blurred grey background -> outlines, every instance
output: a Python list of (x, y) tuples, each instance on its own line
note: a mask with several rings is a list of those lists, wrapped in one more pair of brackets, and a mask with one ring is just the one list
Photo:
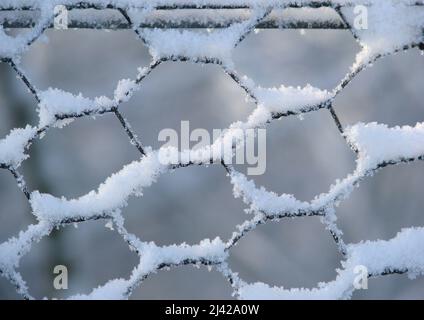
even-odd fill
[[(241, 199), (233, 199), (231, 186), (221, 166), (185, 168), (161, 177), (141, 198), (131, 198), (124, 212), (128, 229), (143, 239), (162, 245), (185, 242), (196, 243), (205, 238), (229, 238), (236, 225), (247, 219)], [(225, 128), (234, 121), (246, 119), (254, 105), (245, 101), (244, 92), (216, 66), (203, 66), (180, 62), (163, 64), (143, 83), (142, 88), (121, 110), (136, 131), (144, 145), (159, 147), (158, 134), (162, 128), (175, 128), (179, 133), (180, 121), (189, 119), (191, 128)], [(148, 65), (150, 58), (147, 50), (132, 31), (48, 30), (48, 43), (38, 41), (22, 58), (22, 66), (40, 90), (55, 87), (90, 97), (112, 94), (118, 79), (136, 77), (136, 67)], [(62, 130), (52, 129), (45, 138), (34, 143), (28, 160), (21, 167), (31, 190), (38, 189), (56, 196), (77, 197), (93, 189), (124, 165), (139, 158), (135, 148), (130, 145), (116, 118), (107, 116), (79, 119)], [(22, 260), (21, 271), (35, 297), (61, 298), (77, 293), (85, 293), (113, 278), (128, 277), (138, 259), (117, 234), (107, 229), (103, 220), (63, 228), (37, 244)], [(354, 169), (356, 159), (339, 134), (328, 112), (323, 110), (298, 117), (285, 118), (269, 125), (267, 132), (267, 172), (262, 176), (254, 177), (256, 183), (279, 193), (291, 193), (303, 200), (310, 200), (316, 195), (327, 191), (335, 179), (344, 177)], [(303, 85), (308, 84), (331, 90), (348, 70), (360, 48), (348, 31), (308, 30), (303, 35), (297, 30), (266, 30), (251, 35), (235, 50), (234, 59), (238, 72), (254, 79), (260, 86)], [(230, 265), (246, 282), (260, 281), (284, 287), (315, 287), (318, 282), (334, 280), (341, 258), (329, 234), (316, 218), (305, 218), (264, 225), (248, 235), (231, 252)], [(401, 228), (424, 225), (423, 163), (414, 163), (385, 169), (366, 181), (338, 209), (339, 224), (345, 234), (345, 242), (392, 238)], [(411, 125), (424, 120), (423, 91), (424, 60), (419, 51), (412, 50), (380, 61), (357, 77), (336, 101), (335, 106), (344, 125), (374, 121), (395, 125)], [(187, 266), (157, 273), (136, 290), (131, 299), (198, 299), (231, 298), (230, 286), (219, 273)], [(4, 137), (12, 128), (37, 123), (36, 103), (6, 64), (0, 64), (0, 136)], [(0, 243), (35, 222), (28, 204), (9, 172), (2, 170), (0, 174)], [(406, 276), (389, 276), (369, 281), (369, 289), (355, 292), (354, 299), (381, 298), (399, 299), (424, 297), (424, 279), (408, 280)], [(69, 270), (69, 290), (60, 291), (53, 290), (53, 266), (65, 264)], [(0, 277), (0, 299), (20, 298), (7, 281)]]

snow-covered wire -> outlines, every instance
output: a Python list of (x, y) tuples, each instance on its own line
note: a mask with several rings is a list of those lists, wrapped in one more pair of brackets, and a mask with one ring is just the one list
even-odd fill
[[(116, 231), (139, 256), (139, 262), (128, 279), (114, 279), (95, 289), (90, 294), (69, 297), (75, 299), (127, 299), (139, 285), (152, 274), (162, 269), (184, 265), (203, 265), (217, 270), (228, 280), (238, 298), (350, 298), (353, 291), (353, 269), (358, 265), (367, 266), (370, 277), (406, 273), (413, 277), (424, 273), (424, 228), (412, 228), (403, 230), (392, 240), (346, 244), (343, 239), (343, 233), (337, 226), (336, 208), (361, 182), (386, 166), (424, 159), (424, 122), (412, 127), (407, 126), (390, 128), (383, 124), (371, 123), (343, 127), (333, 106), (334, 100), (360, 72), (380, 58), (423, 45), (424, 13), (421, 9), (422, 1), (354, 0), (313, 1), (305, 0), (217, 0), (212, 3), (205, 0), (158, 0), (154, 1), (112, 0), (77, 1), (73, 0), (4, 0), (0, 5), (0, 11), (23, 10), (37, 10), (41, 12), (39, 22), (26, 34), (13, 38), (0, 29), (0, 59), (12, 68), (38, 104), (39, 124), (13, 130), (0, 143), (0, 168), (10, 171), (20, 189), (25, 195), (38, 222), (0, 245), (0, 274), (10, 281), (25, 300), (34, 298), (18, 270), (21, 258), (30, 251), (32, 245), (50, 234), (52, 230), (73, 223), (103, 219), (112, 220)], [(144, 146), (120, 111), (121, 104), (131, 99), (142, 83), (160, 64), (175, 61), (218, 65), (246, 94), (257, 107), (246, 120), (234, 123), (211, 145), (195, 151), (179, 152), (173, 149), (152, 150)], [(148, 67), (139, 69), (136, 79), (122, 79), (110, 97), (104, 96), (89, 98), (53, 88), (38, 90), (19, 65), (19, 57), (52, 25), (53, 9), (56, 4), (64, 4), (70, 9), (114, 9), (148, 47), (153, 59)], [(311, 86), (267, 88), (256, 86), (253, 80), (238, 74), (232, 62), (232, 50), (276, 10), (312, 8), (327, 7), (338, 15), (344, 27), (349, 29), (362, 47), (351, 69), (332, 91), (322, 90)], [(353, 173), (331, 186), (328, 191), (307, 202), (301, 201), (288, 194), (279, 195), (256, 185), (225, 161), (234, 154), (222, 152), (222, 145), (228, 141), (234, 141), (234, 149), (244, 143), (246, 129), (260, 128), (277, 119), (314, 111), (326, 108), (341, 134), (357, 158), (357, 166)], [(235, 197), (243, 200), (252, 218), (239, 225), (228, 240), (206, 239), (195, 245), (186, 244), (163, 246), (144, 241), (125, 230), (123, 211), (130, 196), (142, 196), (143, 189), (150, 187), (160, 176), (191, 165), (208, 165), (212, 163), (221, 165), (230, 179)], [(113, 113), (139, 154), (140, 159), (129, 164), (111, 176), (95, 190), (75, 199), (58, 198), (35, 190), (28, 190), (24, 178), (18, 171), (19, 167), (29, 156), (31, 143), (45, 135), (53, 127), (62, 128), (78, 118)], [(318, 217), (332, 236), (344, 258), (336, 279), (311, 289), (288, 289), (272, 287), (262, 283), (247, 284), (229, 267), (227, 261), (232, 249), (250, 232), (259, 226), (269, 222), (298, 217)], [(252, 11), (242, 20), (236, 20), (221, 29), (206, 33), (189, 30), (182, 31), (166, 28), (162, 30), (141, 28), (143, 19), (156, 10), (193, 9), (241, 9)], [(352, 17), (346, 9), (356, 4), (367, 5), (373, 24), (368, 30), (352, 29)], [(165, 163), (159, 160), (159, 152), (179, 154), (180, 163)]]

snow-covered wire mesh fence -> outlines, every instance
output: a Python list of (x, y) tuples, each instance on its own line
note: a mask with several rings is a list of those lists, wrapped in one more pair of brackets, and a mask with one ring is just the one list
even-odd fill
[[(25, 299), (33, 299), (30, 291), (18, 270), (21, 258), (30, 251), (32, 245), (50, 234), (53, 229), (84, 221), (104, 219), (112, 222), (116, 230), (141, 259), (129, 278), (112, 280), (88, 294), (70, 298), (129, 298), (134, 289), (152, 274), (161, 269), (183, 265), (202, 265), (218, 270), (229, 282), (238, 298), (349, 298), (354, 290), (355, 266), (366, 266), (370, 277), (399, 273), (414, 277), (424, 273), (424, 228), (404, 229), (392, 240), (346, 244), (336, 222), (335, 208), (365, 179), (386, 166), (424, 159), (424, 124), (390, 128), (383, 124), (360, 123), (346, 128), (339, 120), (332, 103), (358, 74), (375, 61), (389, 55), (413, 48), (423, 49), (424, 2), (409, 0), (335, 0), (331, 1), (285, 0), (155, 0), (95, 0), (87, 1), (65, 0), (0, 0), (0, 60), (11, 67), (36, 100), (39, 124), (13, 130), (0, 143), (0, 167), (9, 171), (28, 200), (38, 223), (0, 245), (0, 274), (11, 282)], [(143, 146), (120, 110), (120, 105), (128, 101), (150, 74), (160, 65), (168, 61), (186, 61), (194, 63), (217, 65), (245, 91), (247, 98), (255, 103), (256, 108), (247, 120), (234, 123), (211, 145), (195, 151), (179, 151), (172, 148), (156, 150)], [(326, 108), (358, 161), (355, 171), (330, 187), (329, 191), (317, 196), (309, 202), (303, 202), (288, 194), (279, 195), (258, 187), (229, 163), (233, 152), (244, 145), (246, 130), (260, 128), (275, 120)], [(243, 200), (251, 217), (236, 228), (230, 240), (206, 239), (195, 245), (158, 246), (151, 242), (145, 242), (125, 230), (123, 211), (129, 197), (139, 196), (162, 175), (185, 166), (221, 164), (233, 187), (235, 197)], [(55, 6), (59, 4), (79, 13), (69, 20), (69, 27), (92, 28), (133, 28), (138, 38), (149, 48), (152, 60), (147, 68), (139, 68), (137, 78), (120, 80), (111, 96), (88, 98), (58, 89), (39, 90), (20, 67), (20, 56), (53, 25)], [(32, 142), (43, 137), (52, 127), (61, 128), (82, 117), (103, 115), (107, 113), (114, 114), (133, 145), (140, 154), (140, 159), (129, 164), (109, 178), (95, 190), (75, 199), (59, 198), (28, 189), (18, 169), (26, 159)], [(362, 48), (348, 73), (332, 91), (322, 90), (311, 86), (268, 88), (256, 86), (253, 80), (238, 74), (232, 61), (232, 51), (250, 32), (259, 27), (300, 28), (332, 28), (349, 29)], [(261, 283), (245, 283), (227, 264), (228, 255), (244, 236), (262, 224), (291, 218), (319, 216), (323, 224), (333, 237), (344, 260), (335, 280), (310, 289), (289, 289), (274, 287)], [(368, 28), (362, 30), (354, 27), (355, 16), (352, 9), (356, 4), (367, 8)], [(4, 27), (30, 27), (28, 31), (15, 37), (8, 35)], [(180, 158), (179, 163), (164, 163), (163, 152), (171, 159)], [(234, 144), (231, 153), (221, 147), (229, 141)], [(205, 32), (190, 28), (214, 28)]]

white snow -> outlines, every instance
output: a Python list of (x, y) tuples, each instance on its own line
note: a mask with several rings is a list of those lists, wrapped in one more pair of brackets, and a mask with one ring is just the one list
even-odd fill
[(44, 223), (40, 223), (35, 225), (30, 225), (26, 231), (21, 231), (18, 236), (19, 237), (14, 237), (5, 242), (0, 245), (0, 266), (8, 268), (15, 268), (19, 266), (20, 257), (30, 250), (31, 245), (34, 241), (38, 241), (42, 236), (47, 234), (50, 232), (50, 228), (48, 224)]
[(145, 157), (126, 166), (120, 171), (109, 177), (104, 183), (100, 185), (97, 191), (93, 191), (79, 198), (68, 200), (65, 197), (57, 198), (49, 194), (43, 194), (35, 190), (31, 195), (30, 203), (34, 213), (39, 220), (45, 220), (57, 223), (64, 220), (78, 218), (89, 219), (98, 215), (109, 214), (116, 210), (126, 206), (128, 197), (132, 195), (141, 196), (143, 188), (148, 187), (155, 182), (157, 177), (167, 169), (158, 161), (156, 153), (151, 153)]
[[(119, 103), (128, 101), (131, 97), (132, 95), (139, 87), (136, 82), (136, 81), (129, 79), (121, 79), (118, 83), (118, 84), (114, 92), (114, 97), (115, 103)], [(146, 71), (140, 70), (141, 74), (142, 73)]]
[(300, 211), (315, 211), (322, 210), (326, 211), (330, 208), (337, 206), (339, 202), (347, 197), (362, 180), (373, 172), (381, 165), (387, 163), (398, 163), (405, 160), (412, 160), (424, 156), (424, 123), (419, 123), (414, 127), (407, 126), (390, 128), (385, 125), (374, 123), (367, 124), (359, 123), (346, 129), (345, 134), (348, 142), (355, 146), (359, 152), (356, 171), (341, 180), (337, 180), (327, 193), (319, 195), (309, 203), (297, 200), (293, 195), (286, 194), (278, 195), (273, 192), (268, 191), (263, 187), (256, 187), (253, 181), (249, 181), (243, 174), (233, 171), (230, 175), (235, 197), (242, 197), (245, 203), (249, 205), (253, 213), (263, 212), (269, 215), (276, 215), (284, 213), (294, 214)]
[[(353, 29), (354, 34), (359, 38), (359, 42), (363, 49), (357, 56), (356, 61), (352, 68), (354, 69), (362, 64), (366, 64), (370, 62), (378, 55), (384, 55), (395, 51), (409, 45), (418, 43), (423, 41), (423, 36), (422, 29), (424, 25), (424, 8), (420, 7), (411, 6), (412, 1), (386, 0), (372, 0), (372, 6), (367, 7), (368, 19), (368, 28), (364, 30)], [(342, 10), (345, 12), (349, 22), (353, 25), (355, 16), (352, 11), (346, 8)]]
[(29, 157), (25, 152), (27, 147), (29, 143), (35, 136), (38, 130), (28, 125), (22, 129), (13, 129), (6, 138), (0, 140), (0, 163), (7, 166), (11, 166), (15, 168), (19, 167), (22, 162)]
[(149, 45), (149, 49), (152, 56), (155, 60), (179, 58), (187, 58), (195, 62), (199, 61), (203, 61), (207, 59), (214, 59), (226, 62), (231, 61), (231, 53), (240, 31), (231, 26), (231, 28), (236, 30), (228, 35), (227, 30), (214, 31), (207, 34), (195, 31), (165, 30), (160, 29), (148, 30), (144, 30), (142, 34)]
[(379, 124), (374, 122), (369, 124), (359, 123), (346, 129), (345, 133), (347, 138), (348, 142), (354, 145), (360, 153), (358, 161), (359, 169), (362, 171), (374, 168), (380, 164), (387, 162), (414, 159), (424, 155), (424, 123), (417, 123), (415, 127), (407, 126), (390, 128), (384, 124)]
[(28, 288), (20, 273), (16, 272), (16, 268), (19, 268), (20, 259), (31, 250), (32, 244), (40, 241), (43, 237), (48, 235), (51, 231), (51, 226), (45, 222), (34, 225), (30, 225), (26, 231), (21, 231), (17, 237), (14, 237), (5, 242), (0, 245), (0, 267), (1, 275), (5, 277), (11, 281), (17, 289), (18, 293), (23, 295), (29, 297)]
[(248, 20), (239, 23), (235, 23), (225, 29), (203, 32), (186, 30), (162, 29), (153, 29), (151, 30), (145, 29), (141, 31), (142, 36), (148, 45), (151, 54), (154, 60), (167, 59), (187, 59), (196, 62), (202, 62), (209, 60), (222, 63), (229, 66), (233, 66), (232, 57), (232, 52), (239, 40), (252, 26), (259, 17), (263, 15), (265, 11), (262, 9), (256, 9)]
[(246, 176), (237, 172), (233, 172), (231, 175), (231, 182), (233, 185), (233, 191), (236, 198), (242, 197), (245, 203), (248, 204), (253, 212), (257, 212), (261, 211), (266, 213), (268, 215), (277, 215), (281, 213), (295, 213), (301, 210), (305, 210), (309, 208), (309, 204), (298, 200), (294, 196), (287, 194), (277, 195), (276, 193), (267, 191), (264, 187), (257, 188), (252, 180), (247, 180)]
[(404, 271), (408, 270), (408, 273), (411, 278), (424, 274), (424, 248), (422, 244), (424, 241), (424, 228), (409, 228), (401, 231), (394, 238), (387, 241), (382, 240), (362, 242), (348, 246), (347, 259), (342, 263), (343, 269), (338, 271), (338, 275), (335, 280), (327, 283), (320, 283), (317, 288), (309, 289), (301, 288), (287, 289), (280, 287), (271, 287), (263, 283), (246, 284), (240, 288), (238, 293), (242, 299), (343, 299), (350, 298), (354, 289), (354, 280), (358, 275), (355, 271), (355, 267), (359, 266), (363, 266), (367, 268), (369, 274), (375, 275), (396, 270)]
[(27, 40), (25, 37), (19, 36), (15, 38), (6, 34), (3, 28), (3, 26), (0, 26), (0, 57), (5, 58), (9, 58), (14, 56), (18, 52), (23, 52), (27, 45)]
[(98, 299), (102, 300), (117, 299), (127, 299), (131, 287), (136, 284), (146, 276), (156, 271), (160, 265), (164, 264), (169, 265), (178, 265), (182, 263), (186, 260), (200, 261), (201, 260), (208, 261), (211, 263), (218, 263), (222, 262), (227, 258), (228, 254), (225, 250), (225, 243), (218, 238), (213, 239), (215, 240), (204, 239), (197, 245), (189, 245), (185, 243), (179, 245), (175, 245), (159, 247), (152, 242), (148, 243), (142, 243), (138, 249), (141, 253), (139, 265), (133, 271), (128, 280), (120, 279), (111, 280), (104, 285), (97, 288), (87, 295), (77, 295), (69, 298), (81, 300), (88, 299)]
[[(97, 5), (113, 5), (121, 7), (144, 8), (150, 6), (154, 6), (152, 7), (180, 4), (193, 4), (199, 6), (210, 4), (219, 5), (244, 5), (254, 7), (262, 6), (283, 7), (288, 4), (292, 4), (294, 0), (89, 0), (85, 2)], [(38, 7), (46, 2), (51, 5), (58, 4), (70, 5), (79, 3), (81, 0), (2, 0), (1, 7), (14, 7), (31, 6)], [(332, 0), (332, 3), (342, 5), (375, 3), (373, 2), (379, 0)], [(303, 5), (310, 4), (312, 0), (295, 0), (296, 4)], [(312, 2), (317, 3), (321, 2), (325, 3), (329, 1), (326, 0), (315, 0)], [(405, 3), (414, 3), (415, 0), (401, 0)]]
[[(53, 7), (51, 7), (49, 1), (41, 2), (36, 5), (40, 10), (40, 17), (38, 18), (38, 22), (33, 28), (28, 31), (19, 33), (17, 36), (10, 36), (5, 33), (3, 26), (0, 26), (0, 58), (14, 59), (19, 60), (21, 54), (23, 54), (28, 48), (30, 44), (40, 36), (45, 28), (53, 18)], [(8, 3), (10, 1), (6, 0), (1, 2), (0, 6), (19, 7), (20, 4), (19, 1)]]
[(275, 87), (272, 88), (252, 87), (253, 81), (248, 81), (249, 85), (258, 101), (258, 106), (249, 118), (249, 126), (256, 126), (261, 123), (263, 124), (272, 119), (272, 116), (278, 114), (297, 114), (315, 109), (324, 104), (332, 98), (334, 97), (334, 94), (327, 91), (316, 88), (310, 85), (303, 87), (287, 87), (283, 85), (277, 88)]
[(259, 103), (264, 105), (270, 112), (277, 113), (294, 112), (309, 107), (318, 105), (332, 98), (332, 94), (326, 90), (321, 90), (308, 84), (308, 85), (302, 88), (300, 87), (287, 87), (282, 85), (278, 88), (275, 87), (271, 88), (256, 87), (254, 91), (255, 95), (258, 99)]
[[(61, 127), (73, 121), (72, 117), (84, 113), (97, 114), (108, 111), (122, 103), (128, 101), (139, 88), (139, 86), (135, 80), (127, 79), (120, 79), (114, 91), (114, 98), (112, 99), (105, 96), (100, 96), (93, 99), (85, 97), (81, 93), (75, 94), (55, 88), (50, 88), (44, 91), (38, 91), (41, 101), (38, 107), (39, 118), (40, 120), (39, 127), (52, 126)], [(138, 77), (142, 77), (148, 72), (149, 68), (138, 68)], [(61, 120), (57, 120), (57, 117), (62, 117), (65, 116), (68, 118)]]
[(68, 298), (68, 300), (123, 300), (127, 298), (126, 293), (130, 284), (129, 284), (127, 280), (123, 279), (115, 279), (111, 280), (104, 285), (96, 288), (88, 295), (80, 294), (75, 295)]
[(98, 112), (107, 110), (114, 106), (114, 101), (104, 96), (97, 97), (93, 99), (86, 98), (80, 93), (77, 95), (55, 88), (49, 88), (48, 90), (38, 92), (41, 100), (38, 107), (39, 121), (39, 127), (52, 126), (60, 127), (72, 121), (72, 119), (67, 119), (64, 121), (58, 121), (57, 116), (69, 116), (80, 114), (86, 112), (91, 112), (95, 111)]

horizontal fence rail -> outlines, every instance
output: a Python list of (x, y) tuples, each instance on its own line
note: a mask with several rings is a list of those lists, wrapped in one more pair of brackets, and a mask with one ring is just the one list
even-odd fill
[[(209, 3), (205, 2), (201, 4), (188, 1), (184, 2), (162, 1), (167, 3), (155, 7), (155, 13), (150, 15), (136, 27), (143, 28), (226, 28), (232, 24), (245, 20), (249, 10), (254, 7), (255, 1), (250, 4), (236, 4), (241, 1), (235, 1), (235, 4), (219, 4), (219, 1)], [(347, 2), (342, 5), (337, 5), (337, 1), (304, 1), (298, 2), (282, 1), (282, 5), (276, 5), (272, 13), (256, 25), (256, 29), (350, 29), (332, 10), (342, 7), (351, 7), (355, 4)], [(115, 5), (97, 5), (81, 1), (75, 4), (66, 6), (70, 12), (69, 17), (68, 28), (75, 29), (103, 29), (116, 30), (133, 28), (123, 16), (115, 12), (126, 8)], [(0, 5), (0, 25), (6, 28), (33, 28), (37, 22), (37, 8), (26, 4), (21, 1), (22, 6), (13, 7)], [(412, 6), (424, 6), (424, 1), (417, 1), (410, 4)], [(87, 20), (87, 10), (94, 16)], [(316, 19), (316, 10), (320, 10), (320, 18)], [(363, 5), (368, 5), (368, 1), (363, 1)], [(49, 28), (54, 27), (52, 22)], [(307, 18), (309, 12), (311, 19)], [(149, 2), (140, 2), (145, 4)], [(298, 14), (302, 11), (302, 15)]]
[[(136, 26), (139, 28), (160, 28), (167, 29), (184, 28), (189, 29), (198, 28), (202, 29), (207, 28), (224, 28), (228, 27), (232, 24), (246, 20), (249, 14), (247, 9), (228, 9), (220, 10), (219, 15), (211, 9), (198, 10), (190, 9), (181, 9), (180, 12), (168, 12), (174, 10), (167, 10), (167, 12), (157, 12), (149, 16), (141, 23)], [(272, 14), (257, 25), (256, 29), (348, 29), (348, 26), (340, 19), (326, 10), (324, 18), (318, 20), (296, 17), (296, 11), (301, 9), (289, 9), (289, 13), (280, 11)], [(127, 29), (133, 28), (123, 16), (118, 14), (112, 9), (105, 9), (106, 12), (93, 12), (94, 17), (89, 20), (86, 19), (86, 11), (94, 9), (75, 9), (69, 12), (68, 28), (83, 29), (108, 29), (112, 30)], [(0, 12), (0, 23), (6, 28), (31, 28), (35, 26), (37, 22), (37, 12), (27, 10), (22, 12), (8, 11)], [(314, 11), (322, 9), (310, 9)], [(48, 27), (52, 28), (53, 24)]]

